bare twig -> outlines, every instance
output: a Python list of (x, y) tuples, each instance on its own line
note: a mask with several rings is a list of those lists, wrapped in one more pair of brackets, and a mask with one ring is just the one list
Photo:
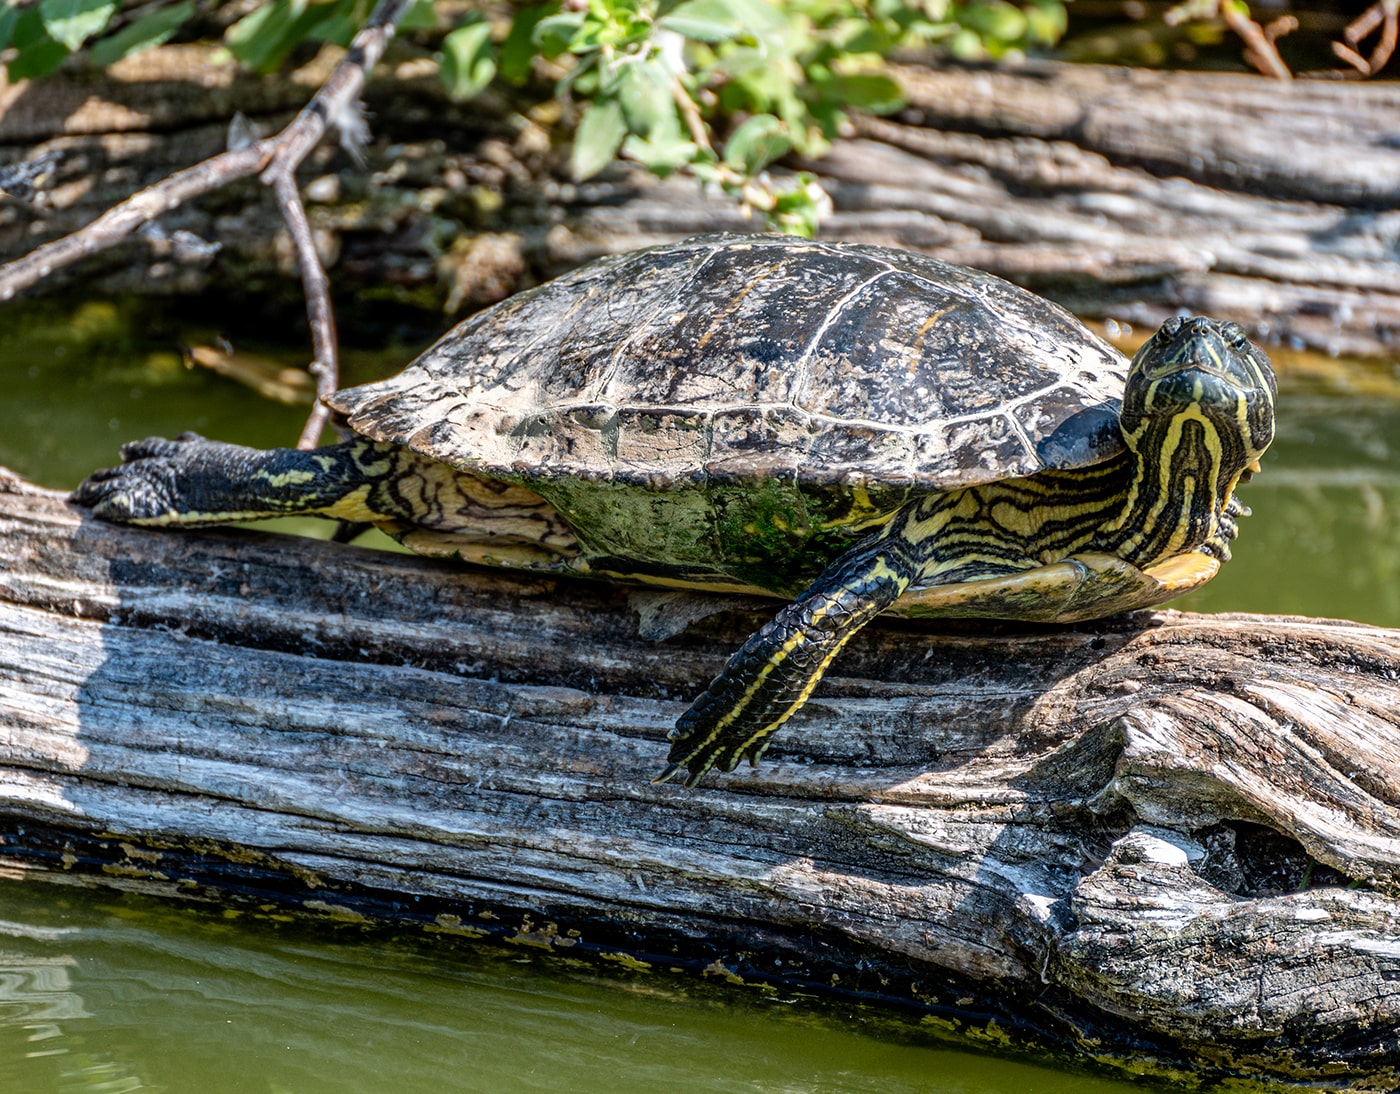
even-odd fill
[[(6, 300), (49, 276), (54, 270), (115, 246), (148, 223), (186, 202), (261, 171), (263, 182), (273, 188), (296, 250), (308, 304), (316, 361), (313, 367), (321, 394), (334, 389), (338, 381), (338, 362), (327, 278), (316, 253), (294, 177), (295, 170), (324, 134), (328, 121), (338, 121), (347, 140), (356, 139), (362, 126), (355, 107), (370, 69), (376, 64), (413, 0), (381, 0), (343, 58), (306, 107), (277, 136), (224, 152), (167, 178), (131, 196), (76, 232), (47, 244), (0, 268), (0, 300)], [(326, 411), (318, 405), (305, 426), (298, 446), (314, 447), (327, 419)]]
[(672, 97), (686, 124), (692, 140), (695, 144), (706, 151), (713, 152), (706, 126), (697, 105), (677, 77), (671, 81)]
[(40, 247), (19, 259), (0, 267), (0, 300), (9, 300), (17, 293), (48, 277), (54, 270), (113, 247), (156, 218), (188, 201), (258, 172), (270, 162), (275, 151), (275, 139), (257, 142), (235, 151), (224, 152), (167, 178), (137, 193), (77, 231)]
[(316, 448), (329, 417), (329, 408), (320, 400), (335, 391), (338, 381), (338, 356), (335, 326), (329, 291), (329, 280), (319, 259), (301, 198), (292, 173), (278, 173), (273, 180), (274, 193), (294, 246), (307, 303), (308, 316), (315, 358), (309, 369), (316, 379), (317, 397), (296, 445), (302, 449)]
[(278, 147), (271, 164), (263, 171), (262, 182), (272, 186), (294, 246), (306, 297), (315, 358), (310, 368), (316, 379), (318, 395), (296, 445), (300, 449), (316, 448), (329, 417), (329, 410), (320, 398), (333, 392), (339, 384), (338, 352), (328, 279), (320, 262), (295, 180), (295, 170), (324, 135), (328, 122), (335, 121), (341, 129), (342, 142), (358, 160), (363, 124), (356, 106), (368, 75), (395, 34), (396, 25), (410, 7), (413, 0), (381, 0), (367, 22), (353, 40), (347, 54), (313, 98), (278, 137)]
[(1265, 75), (1282, 80), (1291, 80), (1293, 75), (1280, 56), (1272, 38), (1266, 34), (1263, 28), (1236, 5), (1226, 2), (1219, 4), (1220, 16), (1234, 33), (1243, 40), (1246, 46), (1244, 59)]
[[(1400, 0), (1377, 0), (1343, 30), (1344, 42), (1332, 42), (1333, 53), (1354, 68), (1361, 76), (1373, 76), (1386, 66), (1395, 50), (1400, 32)], [(1369, 58), (1359, 52), (1360, 43), (1379, 27), (1381, 32)]]
[(1273, 31), (1267, 31), (1251, 18), (1245, 5), (1232, 0), (1184, 0), (1165, 13), (1164, 20), (1171, 27), (1184, 22), (1219, 17), (1245, 43), (1244, 59), (1263, 74), (1281, 80), (1292, 80), (1292, 74), (1280, 56), (1274, 43), (1274, 39), (1294, 28), (1279, 20), (1271, 25)]
[(278, 174), (291, 174), (323, 136), (328, 122), (334, 120), (347, 129), (353, 126), (354, 108), (369, 72), (378, 61), (394, 34), (396, 25), (412, 4), (412, 0), (381, 0), (367, 22), (353, 40), (345, 57), (307, 105), (277, 137), (278, 147), (273, 161), (264, 174), (263, 181), (272, 186)]

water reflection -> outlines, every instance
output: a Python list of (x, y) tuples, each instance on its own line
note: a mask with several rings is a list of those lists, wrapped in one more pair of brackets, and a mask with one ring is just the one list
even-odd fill
[[(41, 958), (29, 957), (0, 950), (0, 1025), (17, 1026), (27, 1031), (29, 1042), (40, 1042), (64, 1035), (58, 1024), (61, 1020), (91, 1017), (84, 1008), (82, 998), (71, 989), (69, 970), (75, 963), (71, 957)], [(0, 922), (0, 933), (13, 935), (25, 933), (28, 929), (24, 924)]]
[[(95, 1057), (86, 1049), (81, 1020), (94, 1018), (72, 983), (78, 959), (67, 951), (68, 944), (80, 944), (81, 929), (72, 926), (48, 927), (35, 920), (26, 908), (19, 908), (21, 918), (0, 920), (0, 936), (35, 943), (35, 948), (54, 951), (48, 955), (0, 946), (0, 1089), (11, 1091), (100, 1092), (118, 1094), (151, 1089), (127, 1064), (101, 1056)], [(0, 908), (11, 911), (1, 899)], [(13, 883), (0, 882), (7, 890)]]
[(315, 1092), (580, 1091), (882, 1091), (1003, 1092), (1027, 1087), (1046, 1093), (1124, 1094), (1135, 1086), (937, 1046), (911, 1026), (895, 1032), (880, 1019), (845, 1008), (812, 1009), (789, 1001), (712, 993), (681, 994), (678, 982), (652, 978), (603, 979), (589, 971), (466, 945), (455, 950), (306, 932), (270, 921), (101, 893), (70, 892), (47, 885), (0, 882), (0, 917), (11, 925), (3, 968), (5, 1021), (0, 1024), (0, 1089), (8, 1093), (165, 1091), (222, 1094)]

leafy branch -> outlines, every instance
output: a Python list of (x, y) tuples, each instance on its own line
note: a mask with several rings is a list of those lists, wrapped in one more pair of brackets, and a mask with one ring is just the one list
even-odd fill
[(768, 166), (791, 150), (811, 159), (823, 154), (845, 125), (849, 109), (885, 114), (902, 106), (900, 89), (881, 64), (894, 49), (943, 42), (962, 53), (1002, 55), (1014, 49), (1053, 42), (1063, 30), (1064, 12), (1059, 0), (1033, 0), (1023, 9), (998, 0), (959, 4), (928, 0), (568, 0), (519, 10), (498, 46), (479, 24), (454, 31), (443, 44), (452, 72), (477, 74), (451, 90), (462, 98), (477, 93), (495, 73), (519, 84), (543, 67), (557, 70), (556, 96), (576, 106), (577, 120), (570, 166), (577, 179), (592, 177), (619, 155), (640, 163), (661, 177), (682, 170), (721, 188), (781, 230), (810, 234), (827, 200), (812, 178), (802, 175), (782, 185), (764, 173)]
[[(1062, 0), (1025, 0), (1021, 7), (1004, 0), (551, 0), (492, 17), (478, 9), (441, 37), (437, 61), (445, 90), (458, 100), (473, 98), (497, 78), (518, 85), (549, 78), (575, 123), (570, 169), (580, 181), (598, 173), (620, 155), (661, 176), (683, 171), (730, 194), (774, 228), (810, 234), (828, 201), (814, 180), (805, 174), (779, 182), (766, 169), (789, 151), (817, 159), (842, 130), (851, 109), (883, 114), (900, 108), (901, 91), (881, 65), (893, 50), (938, 44), (958, 57), (1000, 56), (1055, 42), (1065, 27)], [(192, 0), (123, 5), (117, 0), (42, 0), (0, 12), (0, 41), (11, 79), (42, 77), (81, 51), (86, 63), (100, 68), (186, 32), (204, 18)], [(221, 42), (233, 58), (252, 72), (273, 73), (304, 40), (347, 44), (370, 13), (370, 0), (270, 0), (225, 28)], [(414, 0), (401, 28), (437, 31), (447, 5)]]

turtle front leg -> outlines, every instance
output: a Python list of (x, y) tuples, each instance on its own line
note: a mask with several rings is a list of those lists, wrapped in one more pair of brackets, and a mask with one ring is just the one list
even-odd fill
[(663, 784), (687, 768), (684, 785), (692, 788), (712, 766), (731, 772), (744, 757), (756, 764), (772, 734), (805, 702), (836, 655), (857, 631), (897, 599), (922, 570), (902, 539), (877, 534), (852, 548), (824, 571), (811, 587), (750, 638), (731, 657), (720, 675), (680, 718), (668, 737), (672, 741), (667, 767), (652, 781)]
[(688, 772), (684, 785), (692, 786), (713, 766), (729, 772), (745, 757), (756, 763), (772, 733), (804, 704), (837, 654), (857, 631), (898, 599), (912, 585), (979, 582), (1037, 567), (1038, 562), (1021, 554), (1016, 544), (987, 532), (983, 500), (973, 489), (918, 499), (901, 510), (889, 522), (832, 562), (802, 595), (744, 643), (703, 695), (681, 716), (672, 732), (668, 766), (655, 778), (658, 783), (670, 780), (684, 767)]
[(384, 479), (395, 457), (395, 447), (362, 440), (310, 451), (287, 449), (260, 450), (208, 440), (190, 432), (171, 440), (152, 438), (123, 445), (121, 465), (94, 472), (73, 491), (74, 502), (92, 508), (97, 517), (111, 522), (149, 526), (199, 526), (288, 515), (312, 514), (364, 521), (376, 516), (364, 505), (374, 484)]

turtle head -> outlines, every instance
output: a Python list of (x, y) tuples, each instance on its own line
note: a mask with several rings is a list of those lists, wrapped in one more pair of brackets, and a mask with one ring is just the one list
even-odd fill
[(1136, 451), (1140, 446), (1131, 435), (1143, 433), (1146, 421), (1175, 422), (1180, 426), (1191, 420), (1199, 420), (1204, 428), (1219, 435), (1227, 456), (1242, 456), (1241, 468), (1256, 463), (1273, 439), (1276, 380), (1266, 355), (1250, 342), (1240, 325), (1201, 317), (1168, 319), (1135, 356), (1128, 377), (1121, 420), (1125, 438)]
[(1140, 566), (1197, 548), (1223, 559), (1229, 557), (1228, 541), (1235, 533), (1234, 517), (1244, 510), (1232, 499), (1236, 484), (1254, 470), (1273, 437), (1276, 384), (1270, 362), (1237, 324), (1200, 317), (1172, 317), (1138, 352), (1130, 366), (1120, 421), (1125, 442), (1136, 458), (1136, 471), (1125, 511), (1116, 523), (1124, 535), (1123, 554)]

